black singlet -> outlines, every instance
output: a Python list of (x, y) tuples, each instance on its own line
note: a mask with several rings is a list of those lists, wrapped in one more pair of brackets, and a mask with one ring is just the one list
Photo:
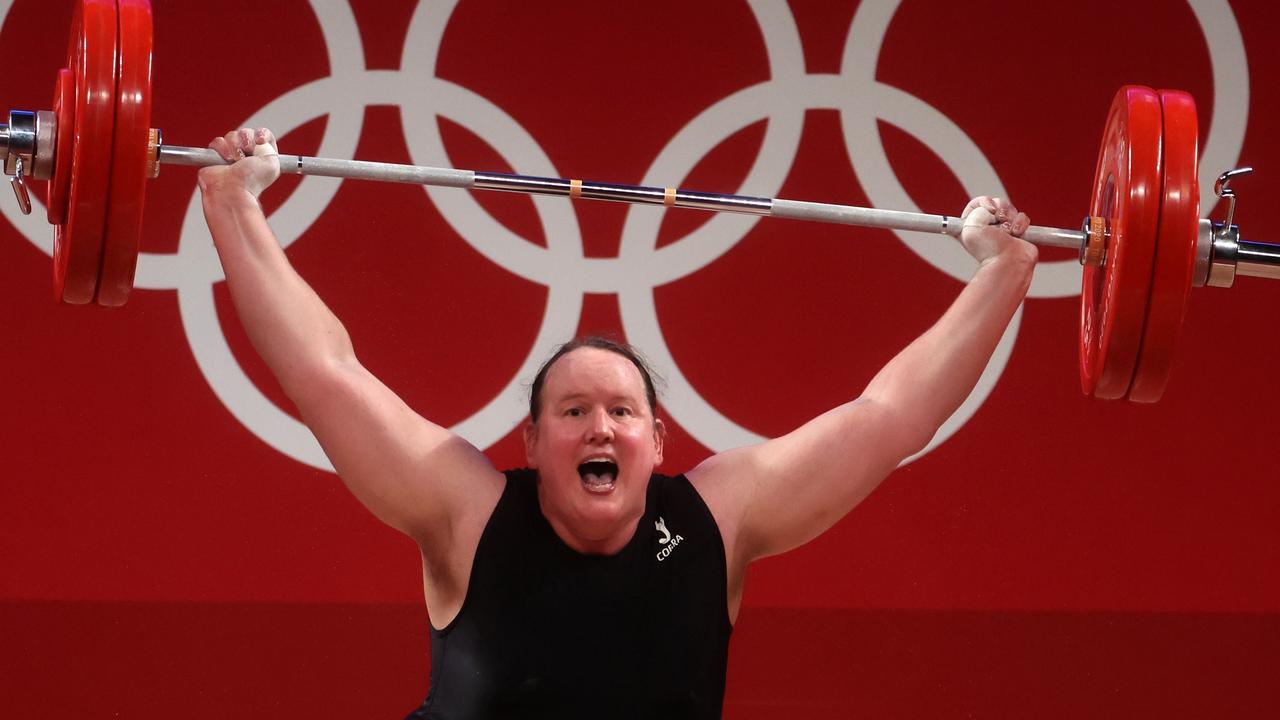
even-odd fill
[(430, 689), (425, 701), (407, 720), (472, 720), (510, 718), (662, 718), (720, 718), (731, 627), (727, 613), (725, 552), (717, 525), (701, 498), (685, 477), (652, 476), (647, 493), (645, 514), (630, 542), (615, 556), (582, 555), (563, 543), (540, 511), (534, 470), (506, 471), (506, 487), (478, 543), (465, 600), (457, 617), (444, 630), (431, 629)]

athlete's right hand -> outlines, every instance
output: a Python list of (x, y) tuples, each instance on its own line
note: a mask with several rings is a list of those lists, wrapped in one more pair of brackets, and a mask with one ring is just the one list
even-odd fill
[(208, 146), (227, 161), (227, 165), (203, 167), (198, 174), (198, 181), (202, 193), (244, 190), (255, 198), (279, 177), (280, 171), (277, 157), (278, 153), (274, 135), (266, 128), (253, 129), (243, 128), (214, 139)]
[(1034, 263), (1037, 256), (1037, 247), (1020, 238), (1030, 225), (1029, 218), (1006, 199), (982, 196), (971, 199), (961, 216), (966, 221), (960, 237), (961, 243), (970, 254), (981, 263), (1004, 255), (1025, 257)]

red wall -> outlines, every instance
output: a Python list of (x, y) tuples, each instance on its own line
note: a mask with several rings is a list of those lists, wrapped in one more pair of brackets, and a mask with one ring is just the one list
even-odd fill
[[(1188, 89), (1198, 99), (1205, 178), (1234, 165), (1253, 165), (1235, 217), (1246, 238), (1270, 241), (1270, 200), (1279, 190), (1276, 12), (1268, 2), (933, 3), (905, 0), (882, 20), (853, 2), (674, 2), (435, 2), (156, 3), (155, 120), (169, 143), (195, 145), (250, 120), (280, 128), (282, 151), (706, 189), (862, 205), (900, 197), (926, 211), (957, 213), (972, 192), (1006, 193), (1039, 224), (1075, 227), (1086, 212), (1102, 121), (1112, 94), (1124, 82)], [(1259, 716), (1280, 710), (1280, 483), (1270, 439), (1277, 434), (1276, 283), (1244, 277), (1231, 289), (1195, 289), (1165, 399), (1151, 407), (1088, 399), (1077, 389), (1078, 296), (1071, 251), (1048, 251), (1009, 341), (963, 420), (820, 540), (753, 568), (731, 658), (727, 716), (1112, 715)], [(194, 201), (194, 172), (168, 166), (150, 188), (137, 291), (120, 311), (56, 305), (49, 287), (51, 228), (4, 205), (0, 255), (4, 473), (0, 486), (0, 716), (111, 716), (397, 716), (425, 691), (426, 624), (415, 548), (366, 514), (326, 470), (238, 327)], [(525, 367), (576, 330), (621, 332), (653, 356), (670, 381), (665, 412), (673, 434), (665, 470), (679, 472), (740, 437), (777, 434), (858, 393), (873, 372), (944, 309), (969, 268), (946, 238), (898, 238), (888, 232), (591, 204), (388, 185), (285, 179), (264, 199), (293, 262), (348, 325), (363, 361), (425, 415), (468, 432), (500, 467), (522, 462), (516, 422)], [(12, 108), (46, 109), (63, 56), (71, 2), (2, 1), (0, 94)]]

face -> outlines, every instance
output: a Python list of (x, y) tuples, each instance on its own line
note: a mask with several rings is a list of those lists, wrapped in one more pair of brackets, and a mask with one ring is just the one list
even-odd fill
[(612, 552), (627, 541), (644, 510), (645, 494), (651, 473), (662, 460), (662, 426), (648, 405), (643, 378), (638, 370), (627, 358), (607, 350), (585, 347), (566, 353), (549, 368), (542, 389), (541, 416), (524, 430), (528, 464), (539, 471), (539, 492), (543, 512), (565, 542), (581, 551)]

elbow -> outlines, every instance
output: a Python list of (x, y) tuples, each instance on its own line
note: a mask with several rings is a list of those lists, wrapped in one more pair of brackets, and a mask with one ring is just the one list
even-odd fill
[(288, 397), (300, 406), (303, 398), (327, 391), (322, 388), (348, 382), (353, 375), (366, 371), (357, 358), (349, 338), (343, 329), (332, 333), (334, 337), (326, 338), (326, 342), (310, 352), (295, 354), (278, 367), (272, 367), (273, 372)]
[(933, 439), (946, 417), (939, 418), (891, 399), (864, 395), (853, 403), (860, 408), (860, 412), (873, 414), (875, 420), (870, 426), (876, 428), (878, 438), (877, 442), (884, 451), (884, 455), (893, 459), (893, 466), (925, 449)]
[(910, 414), (905, 414), (896, 420), (897, 436), (893, 439), (898, 463), (923, 451), (933, 440), (945, 419), (924, 418), (914, 416)]
[(322, 331), (323, 337), (320, 352), (316, 354), (323, 362), (333, 367), (359, 367), (359, 362), (356, 356), (351, 338), (345, 327), (335, 320)]
[(250, 332), (251, 342), (287, 396), (301, 406), (300, 397), (314, 394), (312, 386), (328, 384), (350, 376), (353, 371), (364, 370), (357, 358), (349, 335), (343, 326), (337, 322), (306, 332), (290, 332), (274, 334)]
[(933, 440), (942, 424), (943, 423), (925, 423), (904, 433), (904, 438), (899, 450), (899, 464), (907, 459), (924, 451)]
[(310, 408), (326, 404), (335, 398), (347, 396), (347, 388), (352, 387), (360, 374), (367, 372), (357, 360), (353, 352), (346, 356), (335, 354), (292, 363), (275, 374), (284, 393), (305, 416)]

